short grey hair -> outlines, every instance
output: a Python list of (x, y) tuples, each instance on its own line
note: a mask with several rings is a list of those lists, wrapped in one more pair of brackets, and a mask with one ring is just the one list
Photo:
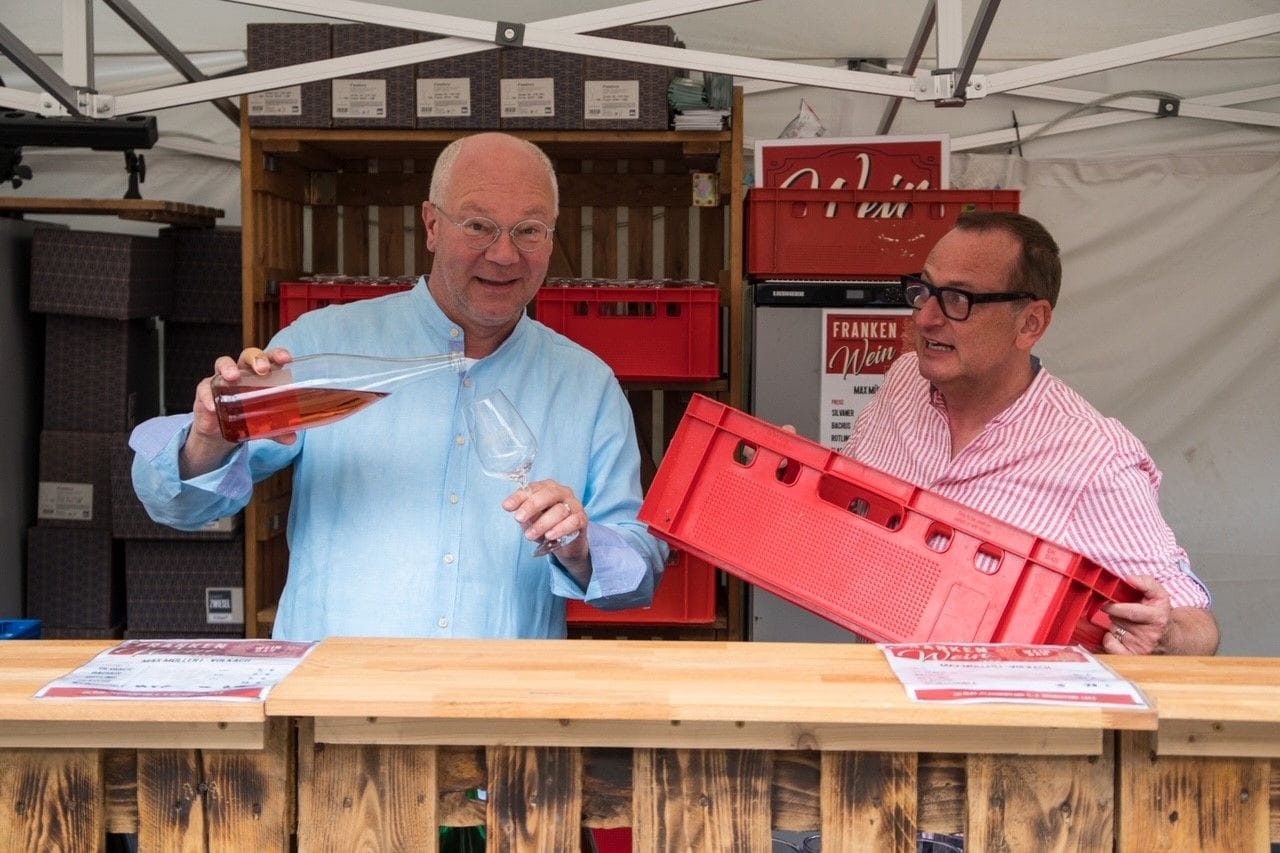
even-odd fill
[[(473, 136), (466, 136), (455, 140), (447, 145), (437, 158), (433, 170), (429, 188), (429, 201), (438, 207), (451, 184), (453, 167), (464, 146)], [(541, 148), (526, 140), (506, 134), (496, 134), (506, 136), (513, 140), (533, 155), (543, 167), (552, 192), (553, 212), (558, 215), (559, 207), (559, 193), (558, 182), (554, 167), (550, 159)]]

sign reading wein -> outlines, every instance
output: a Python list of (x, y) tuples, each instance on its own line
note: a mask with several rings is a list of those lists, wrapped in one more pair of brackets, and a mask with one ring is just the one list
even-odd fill
[[(927, 135), (767, 140), (758, 140), (755, 151), (755, 186), (769, 188), (883, 190), (922, 190), (947, 188), (949, 175), (949, 136), (944, 135)], [(884, 210), (859, 211), (859, 216), (886, 216)]]
[(821, 403), (819, 440), (828, 447), (838, 450), (851, 435), (854, 417), (868, 404), (883, 382), (884, 375), (895, 360), (912, 346), (910, 311), (904, 309), (863, 309), (855, 312), (842, 309), (828, 309), (823, 312), (823, 368), (821, 374)]

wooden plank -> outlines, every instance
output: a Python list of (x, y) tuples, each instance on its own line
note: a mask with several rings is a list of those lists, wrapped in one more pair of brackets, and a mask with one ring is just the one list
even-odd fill
[[(405, 214), (407, 205), (403, 204), (378, 206), (378, 233), (379, 237), (378, 254), (378, 275), (383, 276), (402, 276), (405, 271)], [(407, 180), (402, 176), (404, 165), (401, 160), (378, 160), (378, 175), (393, 177), (407, 188), (420, 195), (420, 191), (415, 181)]]
[(338, 252), (338, 212), (336, 207), (311, 207), (311, 245), (312, 257), (310, 269), (316, 273), (337, 273), (339, 269)]
[[(654, 260), (653, 255), (655, 242), (653, 208), (668, 205), (668, 201), (640, 204), (633, 200), (628, 200), (627, 222), (628, 260), (626, 277), (640, 279), (653, 279)], [(643, 176), (645, 180), (653, 180), (664, 176), (653, 175), (653, 162), (649, 160), (632, 160), (627, 163), (628, 174), (637, 177)]]
[(0, 198), (0, 212), (9, 213), (96, 215), (115, 216), (120, 218), (176, 225), (212, 226), (226, 213), (221, 209), (206, 207), (179, 202), (145, 199), (114, 199), (58, 198), (13, 196)]
[(91, 851), (100, 849), (105, 842), (106, 813), (101, 752), (94, 749), (0, 749), (0, 850), (39, 853), (47, 851)]
[(106, 830), (110, 833), (138, 833), (137, 781), (137, 751), (129, 749), (103, 750), (103, 774), (105, 790)]
[(323, 851), (342, 853), (353, 850), (435, 850), (438, 838), (436, 749), (429, 747), (354, 746), (314, 743), (307, 728), (299, 729), (298, 852)]
[(263, 750), (212, 750), (201, 753), (201, 785), (207, 830), (205, 850), (211, 853), (218, 851), (289, 851), (293, 819), (293, 754), (288, 720), (279, 718), (269, 721), (266, 746)]
[(809, 832), (819, 830), (822, 824), (820, 798), (820, 784), (824, 753), (813, 751), (779, 751), (774, 753), (774, 764), (771, 795), (772, 824), (774, 829), (797, 832)]
[(918, 827), (922, 831), (952, 834), (961, 833), (965, 830), (966, 808), (966, 757), (962, 754), (930, 753), (920, 753), (918, 759)]
[[(1102, 756), (1048, 758), (1041, 756), (999, 755), (970, 755), (967, 760), (967, 797), (968, 819), (966, 845), (975, 850), (1032, 850), (1055, 851), (1111, 850), (1116, 812), (1113, 791), (1115, 769), (1113, 741), (1109, 738)], [(1153, 849), (1140, 846), (1117, 849)]]
[(1270, 768), (1270, 839), (1272, 843), (1280, 843), (1280, 760), (1272, 760)]
[[(342, 237), (340, 261), (342, 272), (348, 275), (368, 275), (369, 269), (368, 198), (356, 198), (339, 192), (339, 197), (342, 201)], [(367, 161), (356, 160), (343, 163), (344, 172), (339, 176), (340, 180), (345, 176), (354, 179), (363, 179), (367, 174)]]
[(431, 266), (431, 253), (427, 251), (425, 223), (422, 218), (422, 204), (429, 196), (429, 184), (435, 160), (413, 160), (414, 182), (418, 190), (419, 197), (413, 204), (412, 216), (414, 225), (414, 267), (410, 272), (416, 275), (427, 273)]
[(488, 749), (489, 798), (487, 851), (504, 851), (572, 851), (579, 844), (582, 807), (582, 757), (580, 749), (542, 748), (518, 748), (499, 746)]
[(915, 853), (917, 833), (917, 756), (913, 753), (867, 752), (824, 752), (822, 756), (821, 789), (822, 833), (824, 848), (845, 851)]
[(664, 228), (664, 260), (663, 277), (671, 279), (685, 279), (689, 277), (689, 254), (690, 250), (689, 231), (689, 206), (671, 206), (664, 208), (663, 218)]
[(698, 215), (699, 241), (699, 267), (697, 273), (697, 279), (723, 285), (727, 265), (725, 254), (725, 213), (723, 208), (696, 208)]
[(1167, 756), (1157, 754), (1155, 734), (1143, 732), (1120, 732), (1119, 760), (1122, 771), (1118, 774), (1116, 850), (1171, 851), (1208, 850), (1217, 851), (1266, 851), (1270, 836), (1270, 762), (1266, 759)]
[(201, 754), (197, 749), (185, 750), (144, 750), (138, 754), (138, 802), (139, 816), (138, 841), (140, 850), (187, 851), (203, 851), (206, 832), (205, 812), (203, 805)]
[(758, 750), (662, 750), (635, 750), (633, 770), (633, 848), (638, 850), (759, 851), (771, 849), (770, 784), (772, 776), (772, 753)]
[[(554, 234), (554, 247), (548, 271), (548, 277), (582, 277), (582, 258), (581, 211), (579, 206), (566, 204), (562, 200)], [(563, 183), (565, 177), (579, 172), (582, 165), (576, 161), (557, 161), (555, 165), (559, 182)]]
[[(611, 194), (604, 193), (595, 197), (595, 203), (592, 207), (592, 243), (591, 247), (592, 265), (592, 276), (598, 278), (615, 278), (619, 277), (618, 254), (618, 242), (619, 244), (617, 206), (613, 204), (599, 204), (601, 199), (613, 200)], [(610, 180), (620, 177), (617, 173), (618, 164), (610, 161), (596, 161), (591, 164), (593, 176)]]

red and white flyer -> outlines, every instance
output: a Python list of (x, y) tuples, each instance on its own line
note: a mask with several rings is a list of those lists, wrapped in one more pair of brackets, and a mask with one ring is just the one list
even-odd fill
[(35, 694), (35, 698), (111, 700), (163, 700), (264, 701), (271, 688), (290, 672), (314, 647), (316, 643), (257, 639), (174, 639), (170, 640), (128, 640), (102, 652), (80, 667), (46, 685)]
[(1136, 686), (1118, 675), (1081, 646), (1061, 646), (985, 643), (904, 643), (900, 644), (877, 644), (912, 700), (924, 702), (964, 703), (1007, 703), (1148, 708), (1148, 702)]

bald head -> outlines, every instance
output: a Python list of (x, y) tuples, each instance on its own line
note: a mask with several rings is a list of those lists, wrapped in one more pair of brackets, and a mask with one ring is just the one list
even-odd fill
[(460, 138), (449, 144), (438, 157), (433, 170), (429, 191), (429, 199), (434, 205), (449, 209), (454, 177), (459, 161), (475, 167), (491, 164), (495, 167), (512, 168), (521, 165), (529, 165), (545, 177), (553, 204), (553, 210), (558, 213), (559, 192), (553, 164), (542, 150), (530, 142), (507, 134), (493, 132), (476, 134)]

